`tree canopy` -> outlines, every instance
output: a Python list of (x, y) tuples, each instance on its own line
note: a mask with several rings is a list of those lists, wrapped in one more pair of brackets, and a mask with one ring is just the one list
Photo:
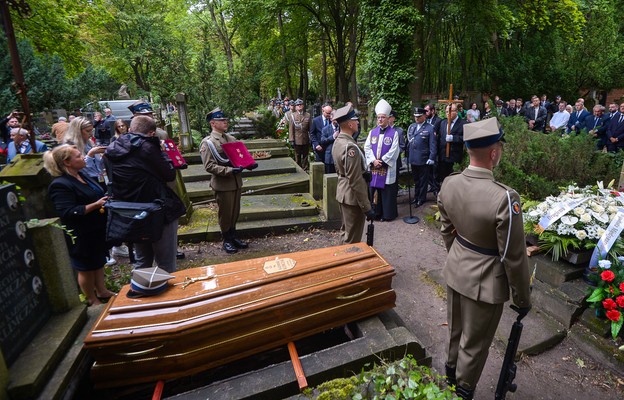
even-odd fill
[[(450, 83), (458, 94), (493, 93), (505, 98), (545, 93), (571, 99), (581, 96), (595, 97), (597, 93), (624, 86), (622, 47), (624, 24), (622, 0), (525, 0), (444, 1), (430, 0), (202, 0), (26, 0), (30, 12), (10, 8), (33, 108), (72, 107), (92, 100), (114, 98), (118, 85), (127, 84), (132, 97), (146, 96), (166, 102), (181, 91), (188, 96), (191, 111), (197, 113), (194, 125), (201, 125), (201, 116), (217, 104), (237, 116), (278, 95), (304, 98), (310, 103), (353, 101), (356, 105), (383, 97), (403, 112), (423, 101), (423, 97), (445, 97)], [(11, 92), (12, 72), (7, 54), (0, 68), (0, 112), (5, 113), (16, 105)], [(0, 0), (12, 4), (25, 2)], [(6, 49), (4, 37), (0, 43)]]

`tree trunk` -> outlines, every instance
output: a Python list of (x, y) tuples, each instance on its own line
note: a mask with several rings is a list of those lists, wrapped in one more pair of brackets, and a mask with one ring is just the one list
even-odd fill
[[(282, 63), (284, 66), (284, 72), (286, 83), (286, 91), (287, 95), (291, 98), (293, 97), (293, 91), (292, 89), (290, 73), (288, 61), (286, 58), (286, 52), (285, 41), (281, 39), (281, 47)], [(283, 24), (282, 17), (282, 13), (280, 9), (277, 16), (278, 18), (278, 25), (281, 38), (284, 38)]]
[[(423, 83), (425, 74), (424, 57), (425, 52), (424, 29), (425, 22), (421, 21), (415, 30), (414, 36), (415, 46), (419, 52), (416, 64), (415, 79), (410, 88), (410, 96), (413, 103), (414, 104), (420, 105), (422, 98)], [(414, 5), (420, 15), (424, 15), (424, 0), (414, 0)]]
[(322, 65), (321, 86), (321, 93), (322, 103), (326, 103), (328, 101), (328, 97), (327, 84), (328, 86), (327, 77), (327, 60), (326, 41), (324, 33), (321, 38), (321, 61)]

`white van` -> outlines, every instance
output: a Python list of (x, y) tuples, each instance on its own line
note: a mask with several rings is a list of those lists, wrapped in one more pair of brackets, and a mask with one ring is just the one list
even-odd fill
[[(132, 112), (127, 108), (139, 100), (110, 100), (108, 101), (99, 101), (99, 109), (104, 115), (103, 110), (106, 108), (110, 108), (114, 116), (118, 119), (122, 119), (129, 122), (132, 117)], [(88, 103), (81, 111), (83, 115), (92, 120), (93, 118), (93, 114), (96, 110), (95, 103)]]

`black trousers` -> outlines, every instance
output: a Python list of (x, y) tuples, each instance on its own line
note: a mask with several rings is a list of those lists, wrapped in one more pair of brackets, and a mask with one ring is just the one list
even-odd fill
[(424, 203), (426, 200), (427, 191), (431, 167), (428, 165), (413, 165), (412, 163), (411, 168), (415, 186), (415, 199), (417, 202)]

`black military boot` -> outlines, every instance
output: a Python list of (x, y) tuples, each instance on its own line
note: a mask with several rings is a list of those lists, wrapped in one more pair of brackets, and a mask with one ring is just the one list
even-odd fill
[(235, 228), (230, 229), (230, 234), (231, 240), (234, 245), (237, 249), (245, 249), (249, 248), (247, 243), (242, 241), (236, 237), (236, 232)]
[(473, 389), (468, 389), (462, 386), (457, 385), (459, 386), (456, 386), (456, 392), (455, 394), (460, 398), (466, 400), (473, 400), (475, 390)]
[(223, 232), (222, 234), (223, 238), (223, 249), (229, 254), (237, 253), (238, 250), (232, 240), (231, 230), (227, 232)]
[(452, 367), (450, 367), (446, 364), (445, 363), (445, 368), (446, 382), (448, 386), (455, 386), (457, 385), (456, 372), (456, 368)]

